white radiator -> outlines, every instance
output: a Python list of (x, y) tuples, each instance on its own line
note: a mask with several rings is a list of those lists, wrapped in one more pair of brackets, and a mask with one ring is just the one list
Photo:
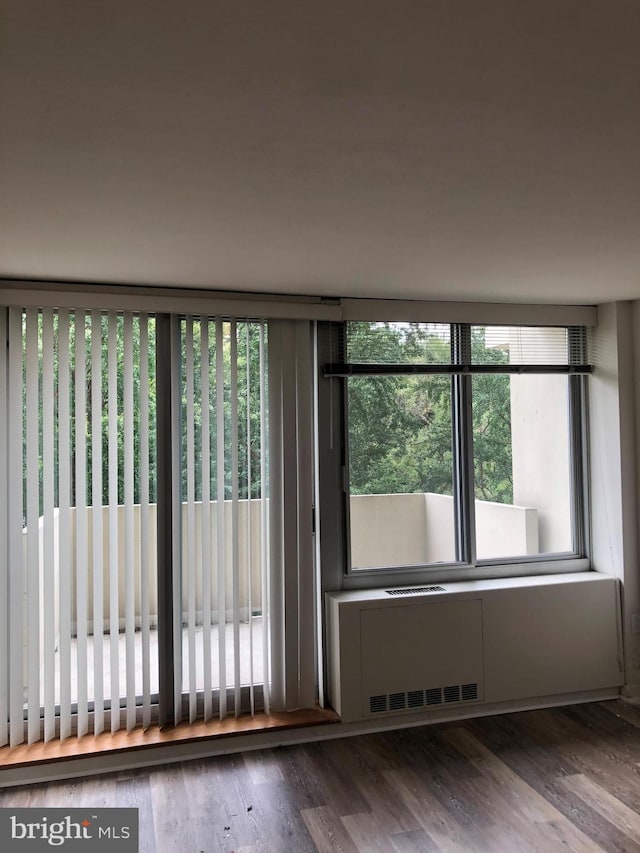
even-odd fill
[(593, 572), (573, 574), (438, 584), (430, 586), (327, 593), (326, 599), (329, 702), (345, 722), (482, 704), (528, 700), (616, 688), (623, 683), (618, 587), (616, 579)]

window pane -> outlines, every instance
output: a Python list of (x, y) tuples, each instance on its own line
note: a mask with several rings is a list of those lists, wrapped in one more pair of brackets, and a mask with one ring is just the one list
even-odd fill
[(447, 376), (403, 376), (399, 377), (363, 377), (349, 379), (348, 387), (350, 526), (351, 569), (405, 566), (455, 560), (453, 477), (451, 429), (451, 379)]
[(567, 377), (562, 375), (475, 375), (473, 379), (473, 411), (476, 537), (477, 557), (481, 559), (572, 551), (571, 490)]

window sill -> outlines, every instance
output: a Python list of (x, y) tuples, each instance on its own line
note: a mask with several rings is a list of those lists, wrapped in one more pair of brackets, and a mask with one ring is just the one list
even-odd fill
[(5, 747), (0, 748), (0, 771), (34, 767), (77, 759), (107, 756), (156, 748), (163, 745), (195, 743), (222, 737), (231, 737), (262, 732), (305, 727), (339, 722), (339, 717), (334, 711), (315, 708), (273, 714), (244, 715), (238, 717), (191, 724), (180, 724), (174, 728), (161, 730), (156, 724), (144, 731), (141, 727), (131, 731), (105, 732), (98, 735), (86, 735), (80, 738), (70, 737), (63, 741), (55, 740), (44, 743), (24, 744), (13, 748)]

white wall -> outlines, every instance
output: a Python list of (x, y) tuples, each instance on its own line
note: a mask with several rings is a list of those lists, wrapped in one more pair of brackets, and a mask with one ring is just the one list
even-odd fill
[(513, 500), (515, 504), (536, 507), (538, 511), (540, 546), (540, 553), (552, 553), (572, 550), (569, 444), (568, 398), (567, 377), (551, 375), (513, 375), (510, 382), (513, 473)]
[(638, 581), (637, 549), (636, 444), (638, 440), (636, 414), (637, 391), (634, 375), (634, 361), (638, 360), (637, 350), (640, 339), (640, 317), (637, 303), (619, 302), (598, 306), (598, 324), (594, 333), (594, 352), (595, 368), (589, 391), (592, 540), (592, 564), (596, 570), (618, 577), (622, 582), (622, 621), (625, 662), (625, 681), (624, 696), (640, 698), (640, 634), (632, 634), (632, 613), (640, 613), (640, 589)]

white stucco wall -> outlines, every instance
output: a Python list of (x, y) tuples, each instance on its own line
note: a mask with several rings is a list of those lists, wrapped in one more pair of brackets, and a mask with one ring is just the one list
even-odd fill
[[(570, 551), (572, 547), (568, 401), (568, 385), (566, 376), (548, 375), (512, 375), (510, 381), (513, 480), (513, 500), (515, 504), (533, 506), (538, 509), (540, 553)], [(566, 350), (566, 331), (562, 328), (550, 328), (520, 327), (509, 330), (510, 363), (525, 364), (536, 364), (548, 361), (548, 352), (557, 351), (561, 356)]]
[(510, 380), (513, 477), (513, 499), (515, 504), (537, 507), (538, 513), (540, 554), (572, 550), (568, 399), (567, 376), (547, 375), (513, 375)]

